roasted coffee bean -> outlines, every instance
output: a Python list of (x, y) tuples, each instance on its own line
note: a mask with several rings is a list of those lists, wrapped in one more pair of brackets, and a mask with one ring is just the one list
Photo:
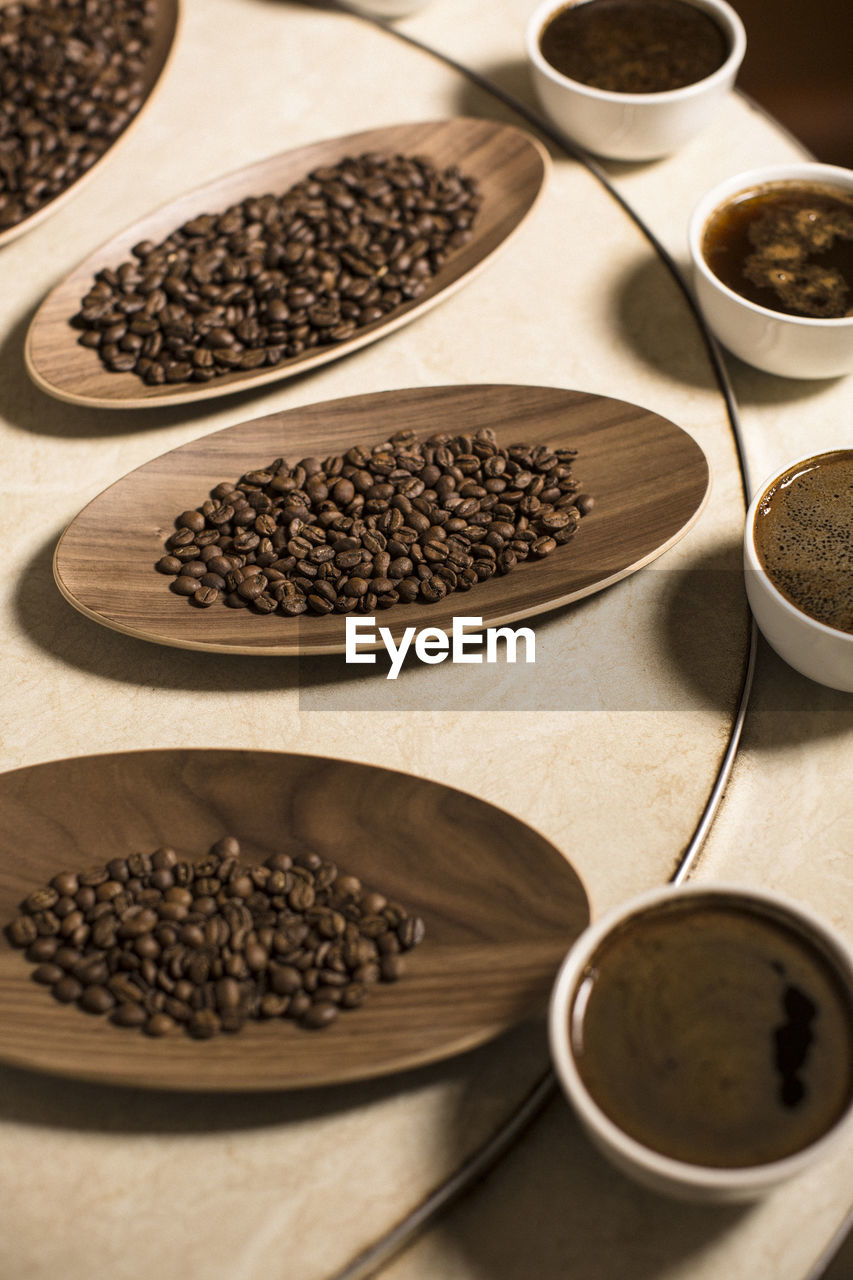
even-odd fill
[[(7, 928), (8, 939), (25, 950), (36, 981), (50, 987), (54, 997), (96, 1015), (108, 1014), (115, 1026), (138, 1027), (150, 1035), (162, 1035), (179, 1026), (199, 1040), (239, 1031), (247, 1019), (283, 1017), (315, 1030), (330, 1024), (340, 1011), (361, 1005), (372, 982), (397, 979), (401, 952), (419, 943), (425, 934), (422, 920), (312, 851), (272, 854), (263, 865), (240, 865), (238, 841), (226, 836), (195, 864), (180, 860), (175, 849), (163, 845), (151, 855), (136, 853), (75, 875), (66, 873), (28, 895), (21, 914)], [(329, 474), (337, 474), (338, 459), (325, 463)]]
[(207, 588), (202, 588), (198, 579), (182, 573), (175, 578), (171, 584), (171, 588), (177, 595), (194, 597), (199, 590), (207, 590)]
[(63, 971), (58, 965), (51, 963), (41, 963), (33, 971), (32, 976), (33, 980), (41, 984), (51, 986), (60, 980), (63, 976)]
[(302, 987), (302, 973), (292, 965), (274, 965), (270, 967), (269, 980), (272, 988), (277, 994), (291, 995)]
[(36, 964), (54, 960), (59, 947), (59, 939), (54, 936), (37, 937), (27, 949), (26, 954), (27, 959)]
[(339, 1012), (337, 1004), (327, 1000), (320, 1000), (316, 1002), (312, 1002), (300, 1018), (300, 1025), (308, 1029), (323, 1029), (337, 1018)]
[[(578, 499), (572, 466), (576, 451), (521, 444), (502, 448), (491, 431), (482, 428), (473, 435), (436, 434), (421, 442), (408, 430), (370, 448), (359, 446), (329, 460), (303, 459), (292, 466), (279, 457), (263, 470), (245, 473), (236, 484), (222, 481), (199, 508), (182, 512), (165, 546), (173, 552), (156, 563), (160, 570), (174, 559), (180, 565), (170, 587), (204, 608), (222, 596), (226, 605), (289, 616), (373, 611), (399, 602), (433, 603), (497, 574), (506, 574), (531, 555), (540, 559), (571, 539), (592, 498)], [(252, 531), (225, 539), (217, 533), (221, 499), (232, 498), (226, 509), (233, 526), (261, 523), (264, 539)], [(240, 548), (238, 565), (222, 554), (203, 559), (199, 544), (210, 536), (225, 547)], [(505, 476), (513, 482), (500, 501), (485, 486)], [(224, 593), (206, 571), (214, 564), (224, 572)]]
[(61, 1003), (75, 1003), (83, 993), (83, 986), (81, 982), (69, 974), (63, 974), (52, 987), (52, 993), (55, 999)]
[(240, 983), (231, 977), (225, 977), (216, 982), (215, 994), (216, 1006), (220, 1013), (232, 1013), (239, 1010), (243, 1002), (243, 993)]
[[(146, 61), (151, 48), (157, 4), (152, 0), (68, 0), (47, 4), (27, 0), (0, 6), (0, 48), (2, 52), (3, 116), (0, 131), (0, 230), (13, 226), (56, 197), (95, 163), (139, 109), (145, 98)], [(95, 327), (88, 331), (88, 345), (94, 345), (112, 305), (109, 286), (102, 292), (96, 289), (88, 295), (83, 307)], [(124, 338), (127, 310), (119, 321), (104, 327), (111, 343)], [(131, 300), (131, 278), (115, 275), (116, 287)]]
[(291, 995), (288, 1006), (288, 1017), (296, 1019), (300, 1019), (311, 1007), (312, 1002), (309, 994), (301, 990)]
[(154, 1011), (148, 1016), (143, 1028), (144, 1032), (150, 1036), (157, 1037), (168, 1034), (176, 1025), (173, 1019), (167, 1013), (160, 1011)]
[(33, 943), (39, 935), (35, 921), (29, 916), (18, 916), (8, 925), (6, 931), (9, 941), (14, 945), (20, 947), (26, 947)]
[(210, 607), (219, 599), (220, 591), (217, 586), (203, 583), (191, 596), (192, 602), (194, 605), (204, 608)]
[(218, 1014), (212, 1009), (201, 1009), (191, 1013), (187, 1025), (188, 1031), (194, 1038), (207, 1039), (215, 1035), (221, 1028), (221, 1023)]
[(58, 901), (59, 897), (58, 891), (52, 887), (48, 886), (44, 888), (34, 891), (24, 902), (25, 909), (32, 914), (53, 908)]
[(52, 879), (51, 883), (51, 887), (57, 890), (60, 895), (67, 896), (73, 896), (79, 888), (79, 880), (76, 874), (64, 872), (59, 874)]
[(148, 1020), (148, 1016), (140, 1003), (125, 1003), (117, 1006), (110, 1015), (110, 1019), (115, 1025), (125, 1027), (143, 1027)]
[(110, 1011), (115, 1006), (115, 999), (107, 988), (99, 984), (94, 984), (85, 987), (78, 1001), (78, 1005), (86, 1011), (95, 1014), (103, 1014)]
[(402, 949), (408, 950), (419, 944), (425, 936), (425, 924), (421, 917), (407, 915), (397, 926), (397, 935)]

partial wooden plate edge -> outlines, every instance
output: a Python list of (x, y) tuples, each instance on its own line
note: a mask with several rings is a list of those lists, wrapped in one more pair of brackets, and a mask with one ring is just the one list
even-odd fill
[(158, 72), (140, 107), (115, 139), (90, 167), (61, 192), (26, 218), (0, 232), (0, 250), (39, 226), (57, 212), (80, 191), (108, 160), (115, 150), (121, 148), (146, 113), (149, 105), (161, 89), (166, 75), (172, 62), (175, 48), (180, 36), (184, 20), (181, 0), (158, 0), (170, 4), (174, 12), (174, 19), (171, 25), (171, 34)]

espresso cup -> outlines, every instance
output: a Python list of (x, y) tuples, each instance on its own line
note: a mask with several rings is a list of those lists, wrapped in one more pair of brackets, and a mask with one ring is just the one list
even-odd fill
[(558, 1079), (589, 1137), (618, 1168), (647, 1187), (687, 1200), (719, 1202), (753, 1199), (797, 1174), (853, 1134), (853, 950), (810, 909), (774, 893), (731, 884), (693, 885), (653, 889), (604, 916), (582, 933), (561, 967), (552, 994), (549, 1019), (551, 1053)]
[(740, 199), (780, 185), (792, 185), (837, 191), (848, 199), (853, 195), (853, 169), (811, 161), (791, 161), (762, 166), (728, 177), (705, 194), (696, 205), (688, 222), (688, 243), (696, 298), (712, 332), (728, 350), (754, 367), (776, 376), (801, 379), (818, 379), (842, 376), (853, 371), (853, 315), (829, 318), (784, 313), (749, 300), (719, 278), (704, 255), (705, 230), (721, 210)]
[(726, 40), (727, 53), (723, 62), (712, 74), (678, 88), (638, 93), (607, 90), (576, 80), (556, 69), (544, 56), (541, 46), (542, 33), (551, 21), (569, 6), (569, 0), (544, 0), (533, 12), (526, 27), (526, 51), (535, 91), (547, 116), (583, 148), (606, 158), (629, 161), (644, 161), (659, 158), (677, 150), (702, 129), (710, 126), (734, 83), (746, 50), (746, 36), (742, 21), (727, 0), (686, 0), (691, 6), (710, 16)]
[[(831, 451), (799, 459), (773, 475), (759, 487), (748, 509), (745, 525), (743, 557), (747, 596), (754, 618), (764, 637), (786, 663), (812, 680), (838, 690), (853, 692), (853, 632), (821, 620), (825, 600), (835, 592), (841, 602), (853, 593), (849, 545), (850, 517), (838, 503), (853, 504), (853, 449)], [(773, 555), (781, 567), (769, 567), (761, 545), (768, 540), (762, 524), (769, 520), (778, 522), (790, 562), (787, 570), (777, 549)], [(834, 522), (838, 544), (837, 560), (825, 547), (833, 543), (827, 532), (826, 513), (836, 507)], [(794, 485), (805, 489), (796, 509), (783, 509), (795, 495)], [(846, 495), (830, 478), (840, 471), (847, 484)], [(847, 564), (842, 557), (846, 524)], [(786, 589), (793, 581), (794, 591)]]

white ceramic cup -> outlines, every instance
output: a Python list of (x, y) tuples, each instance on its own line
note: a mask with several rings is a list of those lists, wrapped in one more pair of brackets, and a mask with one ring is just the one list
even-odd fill
[(844, 453), (853, 461), (853, 449), (808, 455), (778, 470), (758, 488), (750, 504), (745, 523), (743, 554), (745, 582), (749, 604), (759, 629), (776, 652), (791, 666), (802, 674), (817, 682), (842, 691), (853, 692), (853, 634), (822, 623), (792, 604), (774, 585), (759, 560), (755, 544), (755, 524), (757, 511), (768, 490), (787, 473), (794, 472), (808, 462), (836, 453)]
[(709, 326), (721, 343), (744, 361), (768, 373), (795, 378), (823, 378), (843, 375), (853, 370), (853, 315), (831, 319), (791, 316), (752, 303), (728, 287), (712, 271), (701, 252), (705, 228), (712, 213), (735, 196), (777, 182), (805, 182), (853, 193), (853, 170), (816, 162), (792, 162), (752, 169), (726, 179), (703, 196), (692, 213), (687, 231), (695, 293)]
[[(664, 1155), (629, 1135), (608, 1116), (588, 1090), (578, 1066), (570, 1027), (574, 1018), (583, 1018), (583, 1006), (576, 1007), (576, 997), (602, 944), (616, 931), (648, 912), (673, 902), (741, 907), (777, 922), (803, 939), (827, 961), (853, 1006), (853, 951), (841, 936), (811, 910), (783, 896), (734, 884), (691, 884), (678, 887), (664, 886), (645, 893), (614, 909), (589, 926), (577, 940), (561, 966), (550, 998), (549, 1025), (551, 1056), (560, 1083), (589, 1138), (617, 1168), (645, 1186), (677, 1198), (711, 1203), (754, 1199), (802, 1171), (833, 1148), (853, 1137), (853, 1100), (833, 1126), (818, 1139), (785, 1158), (746, 1167), (718, 1167), (690, 1163)], [(701, 1007), (695, 1013), (701, 1021)]]
[(537, 95), (546, 113), (564, 132), (586, 150), (611, 159), (635, 161), (655, 159), (677, 150), (694, 134), (711, 123), (719, 105), (732, 86), (746, 50), (746, 35), (740, 17), (725, 0), (687, 0), (709, 14), (725, 34), (730, 50), (725, 62), (708, 77), (681, 88), (653, 93), (620, 93), (596, 88), (568, 78), (549, 64), (541, 52), (540, 37), (550, 18), (567, 7), (567, 0), (546, 0), (537, 7), (527, 23), (526, 48)]

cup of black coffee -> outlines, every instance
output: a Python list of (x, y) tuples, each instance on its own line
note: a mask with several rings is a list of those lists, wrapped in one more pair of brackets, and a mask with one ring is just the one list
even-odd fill
[(789, 665), (808, 677), (829, 687), (853, 693), (853, 458), (853, 449), (840, 449), (803, 458), (785, 467), (758, 488), (747, 514), (744, 539), (744, 566), (747, 595), (754, 617), (766, 640)]
[(732, 87), (746, 50), (746, 35), (742, 21), (727, 0), (542, 0), (526, 23), (526, 50), (534, 88), (546, 115), (580, 146), (601, 156), (630, 162), (656, 159), (678, 149), (714, 120)]
[(560, 968), (550, 1006), (550, 1043), (556, 1072), (588, 1135), (620, 1169), (656, 1190), (691, 1200), (721, 1201), (753, 1199), (797, 1173), (853, 1132), (853, 950), (811, 910), (775, 894), (735, 885), (692, 885), (655, 889), (609, 913), (583, 933)]

